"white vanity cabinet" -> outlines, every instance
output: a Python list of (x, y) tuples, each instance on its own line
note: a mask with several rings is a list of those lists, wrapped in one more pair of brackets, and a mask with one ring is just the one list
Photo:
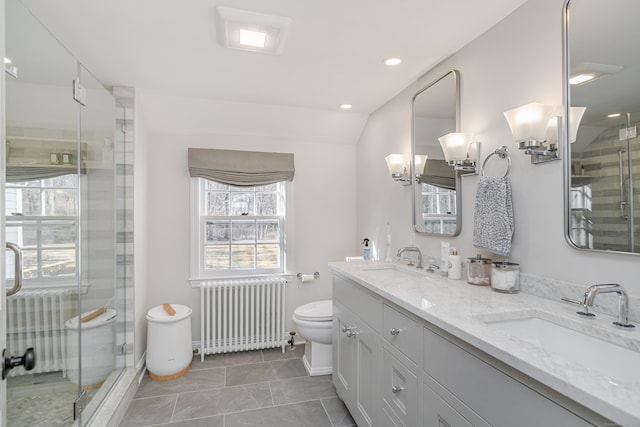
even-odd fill
[(333, 352), (333, 380), (337, 393), (345, 403), (358, 426), (363, 427), (380, 426), (380, 375), (382, 354), (379, 335), (382, 318), (382, 301), (363, 289), (358, 289), (357, 285), (337, 277), (334, 280)]
[(548, 426), (579, 427), (612, 425), (609, 421), (423, 319), (403, 309), (367, 288), (338, 274), (334, 274), (333, 285), (334, 315), (333, 338), (333, 383), (359, 427), (417, 427), (531, 427)]
[[(471, 425), (479, 425), (531, 427), (547, 426), (584, 427), (593, 425), (570, 411), (580, 412), (582, 407), (565, 399), (566, 408), (546, 397), (556, 393), (469, 345), (430, 325), (426, 324), (423, 330), (423, 366), (425, 374), (425, 387), (430, 380), (437, 387), (432, 387), (436, 392), (438, 384), (447, 391), (439, 393), (439, 397), (447, 403), (461, 415), (464, 411), (473, 415), (475, 419)], [(423, 426), (440, 426), (441, 424), (425, 421), (432, 418), (425, 408)]]

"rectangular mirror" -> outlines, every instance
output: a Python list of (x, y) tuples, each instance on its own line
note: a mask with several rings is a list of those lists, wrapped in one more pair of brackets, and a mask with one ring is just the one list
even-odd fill
[(451, 132), (459, 132), (460, 99), (459, 86), (459, 71), (451, 70), (430, 83), (415, 94), (412, 100), (412, 154), (411, 175), (417, 178), (412, 180), (412, 195), (413, 224), (416, 232), (432, 235), (443, 235), (454, 236), (460, 233), (461, 226), (460, 177), (453, 168), (447, 164), (438, 138)]
[[(564, 13), (564, 87), (566, 124), (564, 130), (568, 147), (565, 165), (565, 223), (566, 235), (570, 243), (578, 249), (640, 253), (640, 142), (637, 131), (640, 119), (640, 27), (637, 22), (640, 17), (640, 2), (632, 0), (566, 0)], [(579, 127), (570, 123), (584, 112)], [(587, 108), (582, 111), (576, 107)]]

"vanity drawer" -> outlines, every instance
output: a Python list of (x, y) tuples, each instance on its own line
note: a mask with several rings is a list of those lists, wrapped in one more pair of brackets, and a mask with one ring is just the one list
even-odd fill
[(396, 418), (398, 422), (394, 422), (395, 425), (410, 427), (418, 425), (418, 380), (416, 374), (409, 368), (410, 364), (404, 364), (387, 349), (383, 348), (383, 375), (382, 386), (383, 408), (392, 418)]
[(353, 313), (355, 314), (372, 328), (376, 332), (380, 332), (382, 325), (382, 301), (364, 288), (350, 280), (334, 274), (333, 279), (333, 299), (349, 309)]
[(416, 364), (420, 363), (422, 332), (422, 326), (407, 315), (385, 304), (383, 306), (383, 335), (386, 341), (391, 344)]

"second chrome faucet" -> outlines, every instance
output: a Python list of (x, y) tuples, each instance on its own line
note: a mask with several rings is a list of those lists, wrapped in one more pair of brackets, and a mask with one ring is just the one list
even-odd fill
[(578, 312), (579, 315), (594, 316), (588, 311), (590, 307), (592, 307), (595, 299), (598, 294), (607, 293), (616, 293), (619, 298), (618, 311), (619, 309), (618, 320), (619, 321), (613, 322), (614, 325), (621, 328), (630, 329), (636, 327), (628, 321), (628, 295), (625, 289), (620, 284), (597, 284), (589, 287), (585, 293), (583, 301), (579, 301), (566, 298), (562, 298), (562, 300), (573, 303), (578, 304), (583, 306), (585, 312)]

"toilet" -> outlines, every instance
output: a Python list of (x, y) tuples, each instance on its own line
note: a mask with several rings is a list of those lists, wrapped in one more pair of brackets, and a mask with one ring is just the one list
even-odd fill
[(307, 341), (303, 358), (303, 362), (309, 376), (327, 375), (332, 373), (332, 300), (322, 300), (305, 304), (295, 309), (292, 319), (296, 326), (298, 331)]

